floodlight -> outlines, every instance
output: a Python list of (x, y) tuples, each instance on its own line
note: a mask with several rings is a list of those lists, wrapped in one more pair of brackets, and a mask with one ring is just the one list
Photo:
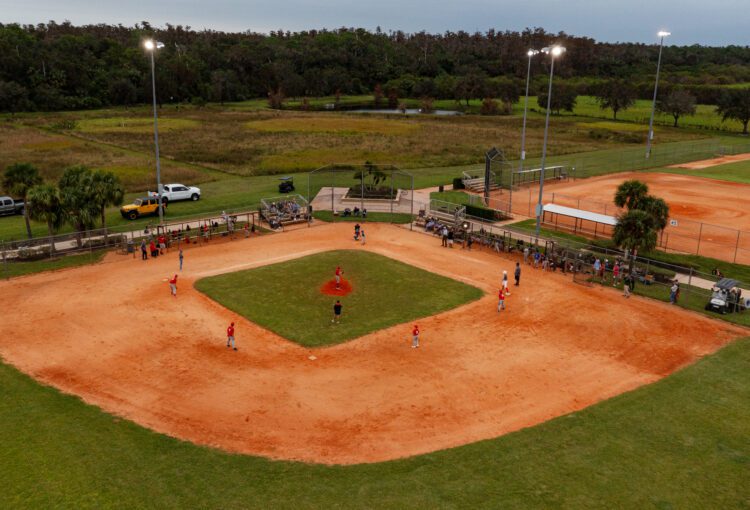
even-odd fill
[(658, 37), (666, 37), (671, 35), (671, 33), (667, 31), (659, 31), (657, 34)]
[(528, 49), (527, 56), (530, 57), (531, 57), (538, 54), (539, 52), (539, 50), (530, 49), (529, 51)]
[(162, 49), (165, 45), (161, 42), (156, 41), (149, 39), (144, 42), (144, 46), (146, 50), (151, 51), (155, 49)]

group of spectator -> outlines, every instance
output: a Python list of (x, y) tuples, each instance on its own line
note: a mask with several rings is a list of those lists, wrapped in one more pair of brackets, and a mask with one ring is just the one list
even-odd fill
[(353, 210), (349, 208), (345, 208), (341, 216), (347, 217), (352, 216), (366, 218), (367, 216), (367, 209), (365, 208), (359, 209), (361, 208), (354, 206)]

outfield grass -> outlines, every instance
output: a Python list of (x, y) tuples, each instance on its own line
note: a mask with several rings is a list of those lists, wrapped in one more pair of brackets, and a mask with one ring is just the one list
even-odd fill
[(0, 279), (5, 278), (9, 278), (41, 272), (82, 266), (99, 262), (107, 252), (107, 250), (99, 250), (94, 252), (75, 255), (60, 256), (56, 258), (36, 261), (18, 262), (12, 262), (4, 263), (0, 259)]
[(655, 169), (653, 171), (672, 173), (715, 179), (734, 182), (745, 184), (750, 184), (750, 160), (733, 162), (702, 169), (694, 169), (672, 168), (667, 167)]
[(0, 364), (0, 476), (0, 508), (293, 508), (520, 508), (746, 508), (750, 497), (747, 475), (750, 462), (750, 340), (743, 339), (665, 379), (572, 414), (506, 436), (440, 452), (380, 464), (334, 467), (270, 461), (255, 457), (229, 454), (166, 437), (105, 413), (73, 396), (40, 385), (8, 365)]
[[(144, 133), (152, 135), (154, 129), (153, 118), (139, 117), (111, 117), (84, 119), (76, 122), (75, 129), (84, 133), (118, 132), (121, 133)], [(168, 132), (176, 130), (196, 128), (201, 127), (197, 121), (186, 119), (163, 118), (159, 120), (158, 125), (159, 131)]]
[[(480, 298), (484, 294), (479, 289), (373, 253), (339, 249), (268, 266), (206, 278), (196, 282), (196, 288), (218, 302), (248, 319), (288, 339), (308, 347), (317, 347), (339, 343), (404, 322), (402, 337), (409, 340), (411, 321), (436, 314)], [(336, 266), (342, 266), (345, 280), (351, 283), (353, 290), (349, 295), (339, 298), (321, 293), (321, 286), (332, 280)], [(341, 324), (331, 324), (335, 299), (340, 299), (344, 307)], [(248, 293), (241, 289), (252, 289)]]

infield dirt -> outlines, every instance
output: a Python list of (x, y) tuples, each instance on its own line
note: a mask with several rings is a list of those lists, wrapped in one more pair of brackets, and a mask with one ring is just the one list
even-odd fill
[[(430, 452), (502, 435), (577, 410), (658, 379), (711, 352), (748, 331), (661, 303), (635, 297), (628, 300), (612, 289), (574, 285), (567, 276), (524, 267), (520, 287), (513, 288), (504, 312), (496, 313), (496, 296), (503, 268), (512, 271), (516, 258), (485, 251), (440, 248), (440, 239), (391, 225), (369, 225), (367, 246), (352, 242), (348, 224), (336, 224), (187, 249), (176, 300), (162, 279), (178, 265), (176, 252), (146, 262), (112, 254), (102, 264), (0, 282), (5, 315), (0, 323), (0, 353), (4, 359), (39, 380), (149, 428), (182, 439), (235, 452), (329, 464), (376, 462)], [(410, 324), (397, 325), (333, 347), (305, 349), (238, 317), (191, 287), (201, 277), (265, 265), (334, 249), (368, 250), (474, 285), (488, 293), (482, 299), (436, 316), (420, 319), (420, 349), (410, 349)], [(225, 328), (234, 320), (239, 352), (225, 349)]]

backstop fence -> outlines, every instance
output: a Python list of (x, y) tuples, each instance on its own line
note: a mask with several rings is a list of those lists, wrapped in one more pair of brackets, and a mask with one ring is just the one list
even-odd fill
[(371, 220), (398, 223), (411, 223), (412, 218), (429, 205), (429, 195), (424, 199), (415, 198), (413, 175), (392, 165), (360, 164), (334, 164), (309, 172), (307, 187), (307, 200), (311, 206), (314, 218), (330, 221)]

